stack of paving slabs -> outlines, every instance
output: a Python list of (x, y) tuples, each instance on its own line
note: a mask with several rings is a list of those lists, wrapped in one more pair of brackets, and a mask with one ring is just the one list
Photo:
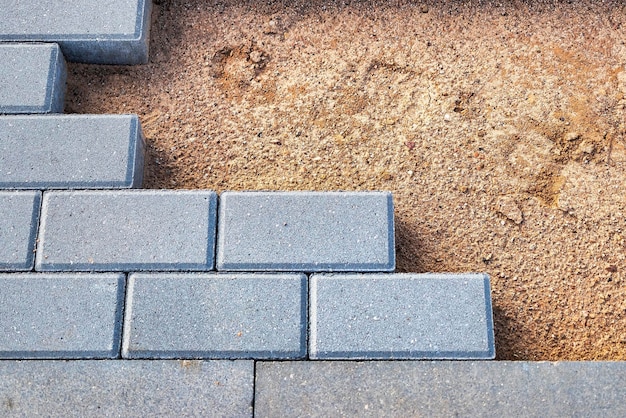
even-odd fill
[(147, 63), (151, 1), (137, 0), (50, 2), (0, 0), (0, 363), (0, 416), (136, 416), (165, 415), (225, 416), (354, 415), (496, 415), (625, 412), (620, 389), (626, 387), (624, 366), (610, 363), (513, 363), (482, 361), (495, 358), (490, 282), (486, 274), (395, 274), (394, 207), (390, 192), (227, 192), (141, 189), (145, 149), (140, 120), (136, 115), (63, 115), (67, 61), (125, 65)]

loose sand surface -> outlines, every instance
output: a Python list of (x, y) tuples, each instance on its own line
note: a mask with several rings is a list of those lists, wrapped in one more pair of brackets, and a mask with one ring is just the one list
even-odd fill
[(146, 187), (227, 190), (392, 190), (396, 207), (398, 272), (488, 272), (491, 276), (498, 359), (539, 360), (576, 359), (626, 359), (626, 7), (621, 1), (504, 2), (451, 1), (422, 3), (374, 0), (370, 1), (160, 0), (153, 10), (150, 64), (133, 68), (69, 64), (67, 113), (139, 113), (148, 144)]

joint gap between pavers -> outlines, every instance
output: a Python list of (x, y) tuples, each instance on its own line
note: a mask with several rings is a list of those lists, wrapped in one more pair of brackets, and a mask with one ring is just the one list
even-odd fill
[(126, 303), (128, 291), (128, 283), (130, 272), (123, 272), (124, 277), (123, 282), (123, 295), (118, 302), (118, 306), (120, 310), (118, 317), (119, 323), (119, 338), (117, 346), (117, 355), (116, 359), (123, 359), (122, 354), (123, 342), (125, 333), (125, 329)]
[(256, 399), (256, 394), (257, 372), (257, 361), (256, 359), (253, 363), (253, 372), (252, 393), (252, 398), (251, 402), (252, 416), (254, 418), (256, 413), (255, 403)]
[(33, 261), (32, 266), (29, 271), (32, 272), (36, 272), (36, 259), (41, 229), (42, 218), (43, 206), (43, 199), (45, 190), (39, 190), (37, 219), (37, 223), (36, 227), (34, 231), (34, 246), (32, 250), (33, 251), (32, 258)]
[[(129, 344), (130, 338), (130, 324), (132, 312), (132, 305), (130, 302), (131, 287), (130, 282), (130, 277), (133, 272), (126, 272), (125, 288), (123, 304), (123, 309), (120, 344), (120, 348), (119, 355), (121, 359), (126, 360), (131, 360), (134, 358), (129, 358), (124, 356), (124, 347)], [(129, 340), (127, 345), (126, 342), (127, 338)]]
[(218, 251), (219, 235), (220, 215), (221, 197), (221, 193), (215, 192), (216, 199), (215, 200), (216, 203), (215, 208), (215, 221), (213, 231), (208, 231), (213, 233), (213, 260), (212, 271), (218, 272)]
[(311, 280), (312, 274), (305, 274), (307, 278), (307, 292), (306, 305), (307, 303), (306, 310), (306, 324), (305, 347), (305, 355), (304, 360), (306, 361), (310, 360), (310, 354), (309, 345), (310, 337), (311, 319), (312, 315), (310, 313), (311, 306), (313, 306), (311, 302)]

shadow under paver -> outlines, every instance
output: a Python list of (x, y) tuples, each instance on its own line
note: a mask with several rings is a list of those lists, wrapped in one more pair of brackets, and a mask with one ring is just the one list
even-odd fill
[(16, 273), (0, 275), (0, 359), (17, 359), (56, 358), (62, 359), (91, 358), (118, 358), (120, 350), (123, 303), (125, 284), (125, 274), (57, 274)]
[(33, 268), (35, 246), (41, 205), (41, 191), (0, 191), (0, 271), (27, 271)]
[(223, 192), (220, 197), (217, 254), (217, 270), (230, 271), (292, 271), (307, 272), (330, 271), (393, 271), (395, 266), (394, 224), (392, 195), (388, 192)]
[(54, 44), (0, 43), (0, 114), (51, 113), (63, 113), (67, 71), (64, 58), (58, 45)]
[(310, 279), (310, 321), (309, 352), (311, 359), (494, 359), (495, 351), (489, 277), (483, 274), (313, 274)]
[(218, 358), (291, 359), (304, 358), (306, 354), (307, 308), (307, 277), (302, 274), (184, 274), (145, 273), (130, 275), (127, 294), (122, 353), (123, 358)]
[(148, 50), (150, 17), (152, 6), (152, 0), (83, 0), (61, 1), (21, 0), (20, 1), (0, 0), (0, 8), (2, 15), (0, 22), (0, 42), (21, 41), (52, 42), (60, 45), (66, 58), (70, 61), (101, 64), (140, 64), (148, 62)]
[(35, 264), (36, 271), (138, 271), (147, 270), (182, 271), (193, 270), (204, 271), (213, 269), (217, 197), (212, 191), (110, 190), (106, 191), (46, 191), (43, 197), (39, 238)]
[(255, 417), (333, 416), (384, 417), (453, 417), (621, 417), (626, 416), (626, 404), (623, 399), (626, 385), (626, 362), (529, 362), (403, 361), (399, 362), (256, 362)]
[(25, 115), (21, 116), (0, 116), (0, 189), (82, 189), (125, 188), (140, 187), (143, 179), (143, 168), (145, 148), (144, 141), (138, 117), (134, 115)]
[(139, 417), (162, 416), (174, 417), (185, 416), (209, 417), (213, 416), (236, 417), (252, 417), (254, 370), (253, 361), (176, 361), (138, 361), (111, 360), (107, 361), (0, 361), (0, 415), (4, 417), (42, 416), (53, 417)]

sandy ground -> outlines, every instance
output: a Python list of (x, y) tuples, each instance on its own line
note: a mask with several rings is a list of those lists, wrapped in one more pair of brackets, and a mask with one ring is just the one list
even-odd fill
[(217, 190), (393, 190), (396, 207), (398, 272), (454, 272), (485, 271), (491, 275), (498, 359), (626, 359), (626, 99), (626, 7), (619, 1), (540, 2), (531, 0), (496, 3), (469, 1), (415, 3), (377, 0), (354, 2), (240, 0), (208, 1), (161, 0), (154, 6), (150, 64), (138, 67), (69, 66), (67, 113), (139, 113), (148, 143), (146, 188), (203, 188)]

